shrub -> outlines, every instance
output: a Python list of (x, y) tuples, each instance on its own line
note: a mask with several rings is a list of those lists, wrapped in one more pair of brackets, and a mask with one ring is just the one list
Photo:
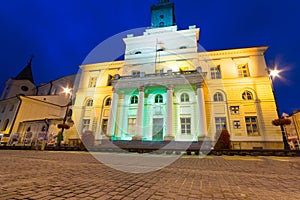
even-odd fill
[(224, 129), (220, 132), (222, 133), (216, 134), (215, 140), (217, 141), (214, 147), (214, 149), (218, 150), (219, 149), (231, 149), (231, 143), (230, 136), (229, 132), (225, 129)]
[(95, 141), (95, 137), (92, 131), (86, 130), (88, 131), (84, 131), (82, 135), (81, 140), (85, 147), (90, 147), (94, 146)]
[(286, 125), (290, 125), (291, 124), (291, 120), (289, 119), (283, 118), (279, 118), (281, 119), (274, 119), (272, 122), (273, 125), (275, 126)]

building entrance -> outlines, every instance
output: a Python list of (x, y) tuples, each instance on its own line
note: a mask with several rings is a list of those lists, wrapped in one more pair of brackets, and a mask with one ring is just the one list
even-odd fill
[(163, 118), (154, 118), (153, 120), (153, 124), (152, 139), (154, 141), (163, 141)]

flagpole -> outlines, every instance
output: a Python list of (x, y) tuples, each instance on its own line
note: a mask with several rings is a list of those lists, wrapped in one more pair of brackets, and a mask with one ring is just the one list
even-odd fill
[(155, 72), (156, 74), (156, 69), (157, 65), (156, 67), (157, 63), (157, 48), (158, 42), (158, 38), (156, 38), (156, 42), (155, 55)]

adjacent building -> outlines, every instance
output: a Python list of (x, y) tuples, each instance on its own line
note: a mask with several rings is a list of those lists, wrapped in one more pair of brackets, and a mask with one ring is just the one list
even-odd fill
[[(29, 62), (26, 66), (15, 78), (9, 78), (6, 83), (0, 102), (0, 134), (7, 136), (6, 140), (2, 139), (2, 143), (16, 144), (29, 145), (35, 142), (39, 135), (48, 134), (57, 134), (59, 130), (56, 126), (62, 122), (66, 114), (66, 110), (69, 105), (70, 98), (69, 94), (64, 94), (64, 88), (72, 88), (73, 86), (76, 74), (60, 78), (38, 86), (34, 84), (31, 67), (32, 63), (32, 58)], [(65, 140), (67, 142), (69, 138), (74, 139), (78, 138), (75, 128), (66, 131)], [(67, 116), (68, 122), (72, 122), (70, 116)]]

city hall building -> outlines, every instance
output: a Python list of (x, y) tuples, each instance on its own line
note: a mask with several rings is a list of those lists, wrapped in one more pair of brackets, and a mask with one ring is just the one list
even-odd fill
[(197, 141), (204, 137), (208, 137), (214, 142), (216, 134), (225, 128), (230, 132), (233, 148), (244, 149), (260, 148), (267, 149), (283, 149), (281, 128), (272, 125), (272, 120), (278, 117), (277, 110), (264, 56), (267, 46), (210, 51), (203, 51), (198, 45), (200, 29), (195, 26), (191, 26), (184, 30), (178, 30), (175, 23), (174, 4), (166, 0), (160, 0), (158, 4), (151, 6), (152, 17), (151, 27), (146, 29), (142, 35), (129, 34), (123, 40), (126, 46), (124, 54), (124, 60), (80, 65), (81, 72), (73, 111), (73, 116), (79, 135), (86, 130), (94, 131), (96, 139), (158, 141), (172, 140), (177, 141)]

